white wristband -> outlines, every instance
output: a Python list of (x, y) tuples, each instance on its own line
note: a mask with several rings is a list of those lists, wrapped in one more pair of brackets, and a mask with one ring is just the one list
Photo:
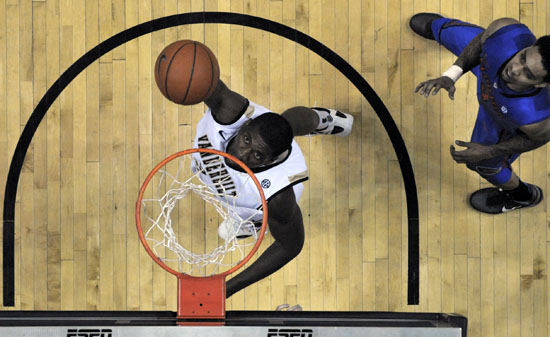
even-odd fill
[(463, 73), (463, 69), (460, 67), (456, 65), (452, 65), (451, 67), (442, 74), (442, 76), (446, 76), (450, 78), (455, 82), (460, 78)]

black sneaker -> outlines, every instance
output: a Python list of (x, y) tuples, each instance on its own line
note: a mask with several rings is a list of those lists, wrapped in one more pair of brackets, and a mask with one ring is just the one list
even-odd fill
[(543, 192), (541, 188), (532, 184), (528, 184), (532, 191), (532, 198), (528, 201), (518, 201), (513, 199), (511, 195), (507, 193), (503, 190), (495, 187), (481, 189), (473, 193), (470, 197), (470, 203), (473, 208), (481, 212), (492, 214), (499, 214), (522, 208), (533, 207), (540, 203), (543, 199)]
[(416, 33), (423, 37), (431, 40), (435, 40), (432, 30), (431, 25), (434, 20), (444, 17), (440, 15), (433, 13), (417, 13), (410, 19), (409, 24), (412, 30)]

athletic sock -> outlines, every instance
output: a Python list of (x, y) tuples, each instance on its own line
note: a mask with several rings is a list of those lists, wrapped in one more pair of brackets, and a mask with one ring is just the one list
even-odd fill
[(319, 117), (319, 124), (316, 129), (315, 131), (321, 131), (327, 128), (333, 120), (333, 119), (328, 110), (321, 108), (312, 108), (317, 114)]
[(523, 183), (525, 182), (520, 181), (518, 187), (512, 190), (505, 191), (516, 201), (525, 202), (530, 200), (532, 196), (532, 191), (528, 184)]

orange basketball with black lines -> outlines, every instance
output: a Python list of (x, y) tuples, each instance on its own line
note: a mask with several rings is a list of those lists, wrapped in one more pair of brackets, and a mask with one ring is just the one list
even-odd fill
[(156, 84), (164, 96), (171, 101), (178, 104), (187, 105), (192, 105), (203, 101), (210, 96), (216, 87), (219, 79), (219, 66), (216, 58), (212, 51), (205, 45), (197, 41), (187, 40), (182, 40), (169, 44), (159, 55), (156, 61), (154, 71)]

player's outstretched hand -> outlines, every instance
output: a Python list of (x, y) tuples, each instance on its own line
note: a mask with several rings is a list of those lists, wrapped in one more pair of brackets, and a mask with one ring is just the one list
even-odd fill
[(467, 142), (456, 140), (455, 144), (462, 147), (467, 148), (458, 152), (453, 145), (450, 146), (450, 150), (452, 158), (458, 163), (473, 164), (488, 159), (495, 157), (489, 146), (474, 142)]
[(416, 87), (415, 92), (418, 92), (426, 97), (430, 96), (429, 95), (431, 91), (434, 96), (438, 93), (441, 88), (445, 89), (448, 92), (450, 99), (454, 100), (454, 94), (456, 90), (454, 85), (454, 81), (450, 78), (446, 76), (443, 76), (438, 78), (429, 80), (422, 82)]

